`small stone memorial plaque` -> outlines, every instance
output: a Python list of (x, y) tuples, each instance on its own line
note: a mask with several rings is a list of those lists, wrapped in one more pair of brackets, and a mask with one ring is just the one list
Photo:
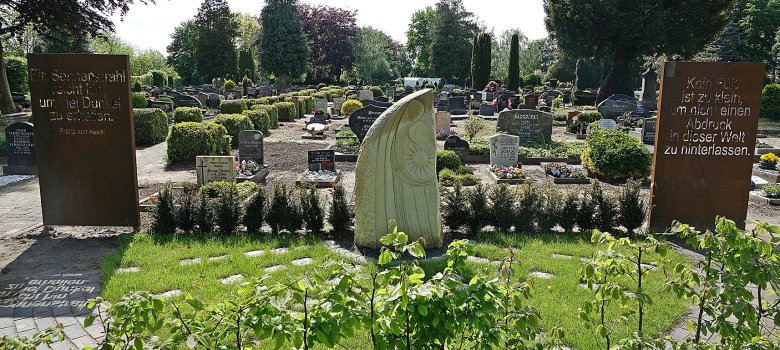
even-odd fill
[(518, 162), (518, 152), (520, 137), (507, 134), (499, 134), (491, 136), (489, 139), (490, 157), (490, 165), (516, 166)]
[(315, 99), (315, 103), (314, 105), (315, 111), (317, 110), (321, 110), (325, 112), (327, 112), (328, 102), (326, 99)]
[(462, 157), (468, 156), (470, 153), (470, 146), (468, 141), (464, 140), (457, 136), (452, 135), (447, 138), (444, 143), (444, 150), (451, 150), (455, 152)]
[(524, 107), (528, 109), (536, 109), (537, 106), (539, 101), (539, 95), (533, 94), (528, 94), (524, 96)]
[(436, 112), (435, 117), (435, 130), (450, 130), (451, 122), (451, 113), (449, 112), (444, 111), (440, 112)]
[(615, 130), (619, 128), (615, 120), (613, 119), (600, 119), (598, 122), (598, 126), (602, 129), (611, 130)]
[(448, 98), (449, 110), (452, 114), (459, 115), (466, 114), (466, 98), (463, 96), (458, 96), (456, 97), (452, 97)]
[(498, 117), (497, 126), (497, 131), (519, 136), (521, 141), (537, 141), (539, 140), (550, 141), (552, 133), (553, 116), (548, 113), (535, 110), (524, 109), (518, 110), (506, 110), (501, 112)]
[(26, 122), (17, 122), (9, 125), (5, 128), (5, 135), (7, 146), (8, 164), (12, 166), (36, 166), (36, 159), (34, 139), (34, 128), (32, 123)]
[(203, 185), (211, 182), (222, 181), (235, 181), (237, 173), (236, 166), (236, 161), (234, 156), (196, 156), (196, 165), (197, 181), (198, 185)]
[(333, 101), (333, 110), (334, 114), (340, 115), (340, 112), (343, 105), (346, 100), (347, 99), (341, 98), (334, 98)]
[(239, 160), (242, 161), (246, 160), (249, 161), (253, 161), (261, 165), (264, 165), (264, 136), (262, 132), (257, 130), (244, 130), (239, 133)]
[(358, 93), (358, 100), (362, 101), (365, 100), (373, 100), (374, 96), (373, 92), (369, 90), (359, 90)]
[(197, 98), (191, 96), (185, 95), (179, 95), (181, 96), (174, 97), (173, 102), (176, 108), (177, 107), (202, 107), (201, 103), (200, 102)]
[(326, 117), (323, 115), (315, 115), (310, 118), (309, 123), (310, 124), (314, 123), (323, 124), (323, 125), (326, 124)]
[(747, 216), (750, 184), (761, 104), (761, 94), (765, 77), (765, 63), (678, 62), (665, 62), (661, 75), (661, 95), (653, 162), (649, 224), (651, 230), (655, 232), (666, 232), (673, 220), (694, 226), (699, 230), (714, 229), (716, 216), (722, 216), (734, 221), (743, 229)]
[(657, 123), (656, 119), (645, 119), (642, 126), (642, 143), (649, 145), (654, 145), (656, 136), (656, 125)]
[(349, 127), (357, 136), (360, 142), (364, 139), (370, 128), (373, 124), (386, 109), (381, 107), (373, 106), (367, 106), (354, 111), (349, 118)]
[(308, 167), (310, 171), (326, 170), (330, 171), (335, 172), (335, 150), (312, 150), (308, 152)]
[(150, 101), (147, 101), (147, 108), (155, 108), (160, 109), (167, 113), (169, 112), (173, 112), (174, 108), (173, 107), (174, 103), (169, 101), (152, 100), (148, 100)]
[(597, 108), (599, 113), (605, 118), (615, 119), (627, 113), (637, 114), (640, 117), (649, 117), (650, 106), (646, 103), (625, 95), (615, 94), (600, 103)]

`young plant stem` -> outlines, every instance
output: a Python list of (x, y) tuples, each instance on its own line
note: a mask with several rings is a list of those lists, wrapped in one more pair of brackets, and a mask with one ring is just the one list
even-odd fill
[(304, 349), (307, 350), (309, 349), (307, 338), (308, 336), (308, 319), (309, 321), (307, 302), (308, 293), (308, 289), (307, 288), (304, 292), (303, 307), (304, 305), (304, 333), (303, 337)]
[(239, 350), (242, 349), (241, 336), (240, 337), (241, 330), (240, 321), (243, 310), (242, 308), (239, 308), (237, 314), (236, 327), (237, 325), (236, 336), (237, 347)]
[(376, 287), (377, 289), (376, 283), (377, 275), (375, 272), (372, 276), (372, 287), (370, 301), (370, 320), (371, 318), (370, 327), (372, 346), (374, 349), (377, 347), (375, 331), (374, 332), (375, 316), (375, 303)]
[[(643, 274), (642, 267), (642, 259), (643, 249), (641, 243), (637, 243), (638, 249), (637, 267), (638, 271), (637, 290), (637, 296), (639, 296), (638, 305), (638, 334), (641, 339), (643, 336), (643, 319), (644, 313), (643, 308), (643, 304), (641, 296), (643, 292), (642, 289), (642, 278)], [(637, 350), (642, 350), (642, 346), (641, 343), (637, 346)]]
[[(699, 310), (697, 318), (697, 324), (695, 333), (694, 344), (699, 344), (701, 337), (701, 330), (703, 321), (704, 307), (705, 301), (706, 289), (701, 292), (699, 306)], [(712, 251), (710, 250), (707, 256), (707, 268), (706, 268), (704, 281), (708, 281), (710, 276), (710, 272), (712, 261)]]

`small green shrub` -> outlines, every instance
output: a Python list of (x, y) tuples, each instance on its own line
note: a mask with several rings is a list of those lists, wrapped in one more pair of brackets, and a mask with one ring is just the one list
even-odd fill
[(516, 204), (514, 212), (515, 222), (515, 231), (518, 233), (529, 233), (535, 231), (536, 224), (544, 205), (543, 198), (537, 185), (530, 183), (525, 183), (517, 187)]
[(224, 186), (220, 188), (219, 194), (215, 201), (215, 217), (219, 232), (223, 235), (227, 235), (236, 233), (241, 222), (241, 204), (237, 187), (235, 182), (229, 182), (229, 186)]
[(371, 91), (372, 91), (374, 98), (379, 97), (384, 97), (384, 92), (381, 87), (377, 86), (372, 86), (368, 89)]
[(454, 171), (458, 169), (463, 165), (461, 160), (459, 156), (454, 151), (448, 150), (437, 150), (436, 155), (436, 167), (437, 173), (444, 169), (450, 169)]
[(561, 227), (567, 232), (571, 232), (576, 224), (577, 217), (578, 213), (578, 197), (577, 192), (571, 191), (565, 195), (558, 222)]
[(480, 233), (483, 228), (487, 225), (487, 218), (489, 217), (488, 204), (488, 192), (487, 188), (481, 184), (477, 184), (476, 186), (468, 190), (467, 195), (468, 211), (466, 226), (470, 234), (474, 235)]
[(269, 117), (269, 129), (276, 129), (279, 127), (278, 120), (278, 111), (276, 107), (271, 105), (266, 105), (261, 104), (253, 106), (253, 110), (262, 110), (266, 111)]
[(623, 181), (630, 178), (637, 179), (643, 179), (650, 175), (652, 160), (652, 156), (646, 147), (637, 139), (626, 134), (619, 130), (595, 130), (588, 135), (581, 157), (583, 166), (591, 172), (599, 176), (618, 181)]
[(617, 206), (615, 204), (616, 200), (610, 195), (604, 192), (599, 181), (594, 181), (589, 190), (589, 195), (594, 205), (598, 210), (595, 216), (594, 215), (596, 228), (603, 232), (608, 232), (612, 231), (614, 227), (619, 214)]
[(346, 197), (346, 191), (342, 184), (337, 184), (335, 188), (332, 191), (332, 202), (329, 211), (328, 221), (333, 228), (333, 233), (342, 234), (348, 231), (352, 223), (353, 216)]
[(132, 91), (135, 92), (141, 92), (142, 90), (142, 86), (140, 82), (139, 81), (135, 81), (133, 85), (133, 87)]
[(236, 88), (236, 85), (234, 81), (229, 79), (224, 82), (223, 87), (226, 90), (232, 90)]
[(593, 201), (588, 192), (583, 192), (579, 198), (578, 205), (578, 209), (576, 219), (576, 224), (579, 228), (581, 232), (586, 232), (595, 229), (597, 225), (595, 218), (597, 214), (598, 210), (597, 204)]
[(12, 56), (3, 57), (9, 86), (11, 92), (20, 92), (25, 93), (29, 92), (28, 77), (28, 66), (27, 61), (24, 57)]
[(765, 118), (775, 120), (780, 120), (780, 84), (776, 83), (772, 84), (769, 84), (765, 86), (762, 92), (761, 107), (761, 118)]
[(310, 231), (313, 233), (318, 233), (322, 231), (324, 227), (324, 223), (325, 215), (322, 207), (320, 195), (316, 189), (312, 187), (300, 194), (300, 206), (304, 221), (306, 230)]
[(361, 108), (363, 108), (363, 104), (359, 101), (355, 100), (346, 100), (342, 105), (341, 111), (341, 115), (347, 117), (348, 117), (355, 111)]
[(264, 187), (259, 187), (257, 191), (251, 195), (246, 206), (244, 217), (244, 224), (246, 227), (248, 233), (260, 233), (264, 222), (265, 222), (265, 213), (266, 197)]
[(261, 187), (257, 184), (250, 181), (246, 181), (235, 184), (233, 181), (214, 181), (200, 187), (200, 192), (204, 194), (211, 199), (218, 198), (226, 188), (235, 185), (239, 199), (242, 201), (248, 198)]
[(187, 182), (183, 184), (180, 194), (177, 197), (178, 206), (176, 212), (177, 226), (186, 233), (191, 232), (197, 223), (196, 218), (196, 197), (198, 190), (197, 184)]
[[(463, 189), (459, 181), (455, 181), (453, 189), (451, 191), (442, 186), (441, 189), (442, 207), (441, 205), (443, 223), (449, 227), (450, 231), (458, 231), (467, 224), (469, 212), (468, 207), (463, 203), (467, 203), (467, 194)], [(448, 169), (442, 170), (453, 172)]]
[(132, 94), (132, 107), (135, 108), (146, 108), (147, 106), (147, 102), (146, 97), (144, 94), (140, 93), (136, 93)]
[(619, 223), (627, 229), (628, 234), (634, 234), (636, 229), (640, 227), (644, 221), (647, 210), (646, 202), (640, 192), (640, 185), (638, 181), (630, 180), (623, 187), (618, 201), (620, 210)]
[(555, 228), (561, 219), (563, 206), (563, 195), (557, 187), (554, 186), (541, 189), (541, 201), (537, 219), (539, 230), (549, 231)]
[(483, 120), (478, 116), (472, 114), (465, 122), (464, 127), (470, 143), (476, 135), (485, 128), (485, 124)]
[(166, 82), (166, 77), (165, 73), (159, 70), (153, 70), (148, 72), (151, 73), (152, 79), (152, 85), (156, 87), (161, 87), (165, 86)]
[(245, 116), (249, 118), (253, 126), (256, 130), (260, 130), (264, 135), (268, 135), (270, 127), (270, 118), (267, 110), (261, 109), (254, 109), (250, 110), (247, 110), (242, 113)]
[(496, 229), (506, 233), (511, 229), (514, 217), (513, 209), (515, 201), (515, 195), (506, 184), (500, 184), (492, 187), (489, 193), (490, 205), (489, 211), (490, 215), (490, 224), (496, 228)]
[(231, 145), (235, 147), (238, 145), (239, 135), (240, 132), (246, 130), (253, 130), (254, 126), (248, 117), (244, 115), (238, 114), (219, 114), (216, 119), (216, 123), (225, 127), (232, 140)]
[(294, 103), (290, 102), (277, 102), (272, 106), (275, 106), (278, 112), (278, 122), (290, 122), (294, 121), (297, 115), (296, 107)]
[(267, 222), (271, 229), (273, 234), (278, 234), (283, 229), (293, 225), (291, 223), (297, 221), (294, 202), (294, 196), (292, 195), (292, 191), (288, 191), (286, 183), (281, 182), (275, 182), (271, 199), (267, 215)]
[(198, 198), (198, 205), (196, 209), (196, 217), (198, 229), (201, 234), (207, 234), (212, 232), (214, 223), (214, 212), (212, 202), (206, 194), (200, 193), (197, 198)]
[(168, 130), (169, 126), (168, 122), (168, 118), (165, 112), (156, 108), (145, 108), (141, 109), (134, 109), (134, 118), (135, 140), (137, 145), (153, 145), (165, 141), (168, 134)]
[(167, 183), (161, 187), (158, 193), (153, 213), (153, 229), (156, 233), (163, 234), (174, 234), (177, 226), (176, 221), (174, 199), (171, 184)]
[(176, 124), (172, 127), (168, 136), (167, 151), (168, 163), (187, 162), (194, 162), (197, 155), (212, 155), (227, 154), (230, 150), (230, 138), (224, 126), (213, 123), (207, 123), (185, 122)]
[(245, 100), (238, 100), (225, 100), (221, 101), (220, 106), (220, 112), (223, 114), (239, 114), (248, 109)]
[(191, 122), (203, 122), (203, 115), (201, 109), (197, 107), (177, 107), (174, 112), (174, 123)]

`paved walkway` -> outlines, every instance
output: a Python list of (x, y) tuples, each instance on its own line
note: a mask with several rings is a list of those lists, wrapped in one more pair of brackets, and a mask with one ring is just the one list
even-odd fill
[(42, 218), (38, 177), (22, 182), (0, 187), (0, 223), (0, 237), (4, 237), (13, 233), (42, 223)]

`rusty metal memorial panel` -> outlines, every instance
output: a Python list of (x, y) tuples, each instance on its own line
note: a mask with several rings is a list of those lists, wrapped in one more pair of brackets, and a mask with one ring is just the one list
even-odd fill
[(713, 229), (715, 216), (725, 216), (743, 226), (746, 219), (749, 191), (765, 67), (764, 63), (728, 63), (666, 62), (662, 70), (660, 104), (654, 152), (649, 223), (651, 230), (663, 233), (675, 220), (695, 226), (700, 229)]
[(133, 119), (130, 86), (129, 58), (125, 55), (61, 54), (28, 54), (30, 88), (44, 225), (105, 226), (139, 226), (138, 196)]

